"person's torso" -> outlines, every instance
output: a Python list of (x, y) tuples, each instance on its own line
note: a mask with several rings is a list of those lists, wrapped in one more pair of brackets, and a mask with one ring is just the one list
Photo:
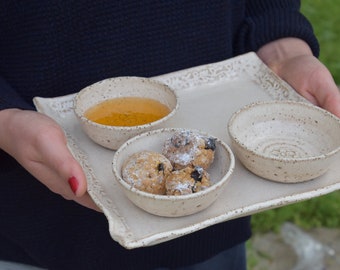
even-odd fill
[(0, 4), (0, 74), (28, 101), (34, 96), (57, 96), (76, 92), (87, 85), (109, 77), (122, 76), (152, 76), (203, 64), (215, 62), (232, 57), (234, 53), (233, 39), (242, 20), (244, 11), (244, 1), (95, 1), (39, 1), (6, 1)]

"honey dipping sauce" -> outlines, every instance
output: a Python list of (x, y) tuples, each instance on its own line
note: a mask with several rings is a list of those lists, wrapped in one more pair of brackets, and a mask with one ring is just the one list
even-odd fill
[(149, 98), (135, 97), (124, 97), (120, 98), (115, 98), (104, 101), (92, 107), (85, 112), (85, 117), (94, 122), (105, 125), (116, 126), (133, 126), (146, 124), (160, 119), (170, 113), (170, 109), (165, 105), (155, 100)]

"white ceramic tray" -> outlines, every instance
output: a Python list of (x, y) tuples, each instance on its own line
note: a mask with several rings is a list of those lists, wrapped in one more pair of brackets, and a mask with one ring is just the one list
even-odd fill
[[(331, 192), (340, 189), (340, 168), (337, 163), (323, 176), (307, 182), (296, 184), (283, 184), (265, 180), (249, 172), (237, 161), (235, 170), (231, 180), (224, 193), (212, 206), (202, 212), (190, 216), (177, 218), (164, 218), (151, 215), (136, 207), (126, 198), (113, 178), (111, 164), (114, 152), (97, 145), (90, 140), (82, 131), (73, 112), (73, 95), (52, 98), (35, 97), (34, 101), (37, 110), (55, 119), (64, 129), (67, 135), (69, 146), (75, 157), (83, 167), (88, 180), (88, 192), (103, 211), (108, 220), (110, 233), (113, 239), (128, 249), (152, 245), (173, 239), (221, 222), (323, 195)], [(156, 79), (166, 83), (177, 90), (180, 101), (180, 108), (176, 117), (169, 123), (167, 127), (180, 127), (200, 129), (218, 137), (229, 144), (230, 142), (227, 131), (227, 124), (231, 114), (242, 106), (255, 101), (272, 100), (303, 100), (293, 89), (268, 69), (254, 53), (249, 53), (238, 57), (224, 61), (192, 68), (156, 77)]]

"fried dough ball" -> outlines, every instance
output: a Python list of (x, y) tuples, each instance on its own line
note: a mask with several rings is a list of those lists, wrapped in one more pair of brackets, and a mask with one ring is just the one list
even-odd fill
[(125, 162), (122, 167), (122, 177), (125, 181), (133, 186), (139, 190), (155, 194), (159, 194), (163, 195), (166, 193), (165, 186), (165, 179), (167, 175), (171, 172), (173, 168), (169, 160), (163, 155), (159, 153), (150, 151), (141, 151), (130, 156)]
[(178, 170), (186, 167), (190, 165), (193, 166), (197, 166), (201, 167), (206, 170), (209, 168), (214, 159), (214, 154), (216, 147), (215, 143), (216, 139), (214, 138), (206, 137), (195, 133), (191, 131), (180, 131), (175, 134), (171, 137), (166, 140), (163, 146), (162, 154), (169, 159), (175, 170)]
[(166, 178), (165, 184), (166, 186), (166, 195), (182, 195), (194, 193), (198, 192), (205, 189), (210, 186), (210, 177), (208, 173), (201, 167), (197, 166), (193, 167), (189, 166), (180, 170), (176, 170), (171, 172)]

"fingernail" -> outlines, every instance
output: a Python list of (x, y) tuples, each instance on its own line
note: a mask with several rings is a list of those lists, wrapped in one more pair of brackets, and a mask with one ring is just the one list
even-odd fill
[(77, 189), (78, 189), (79, 183), (77, 179), (73, 176), (69, 178), (68, 181), (69, 184), (71, 189), (74, 192), (72, 193), (76, 193)]

